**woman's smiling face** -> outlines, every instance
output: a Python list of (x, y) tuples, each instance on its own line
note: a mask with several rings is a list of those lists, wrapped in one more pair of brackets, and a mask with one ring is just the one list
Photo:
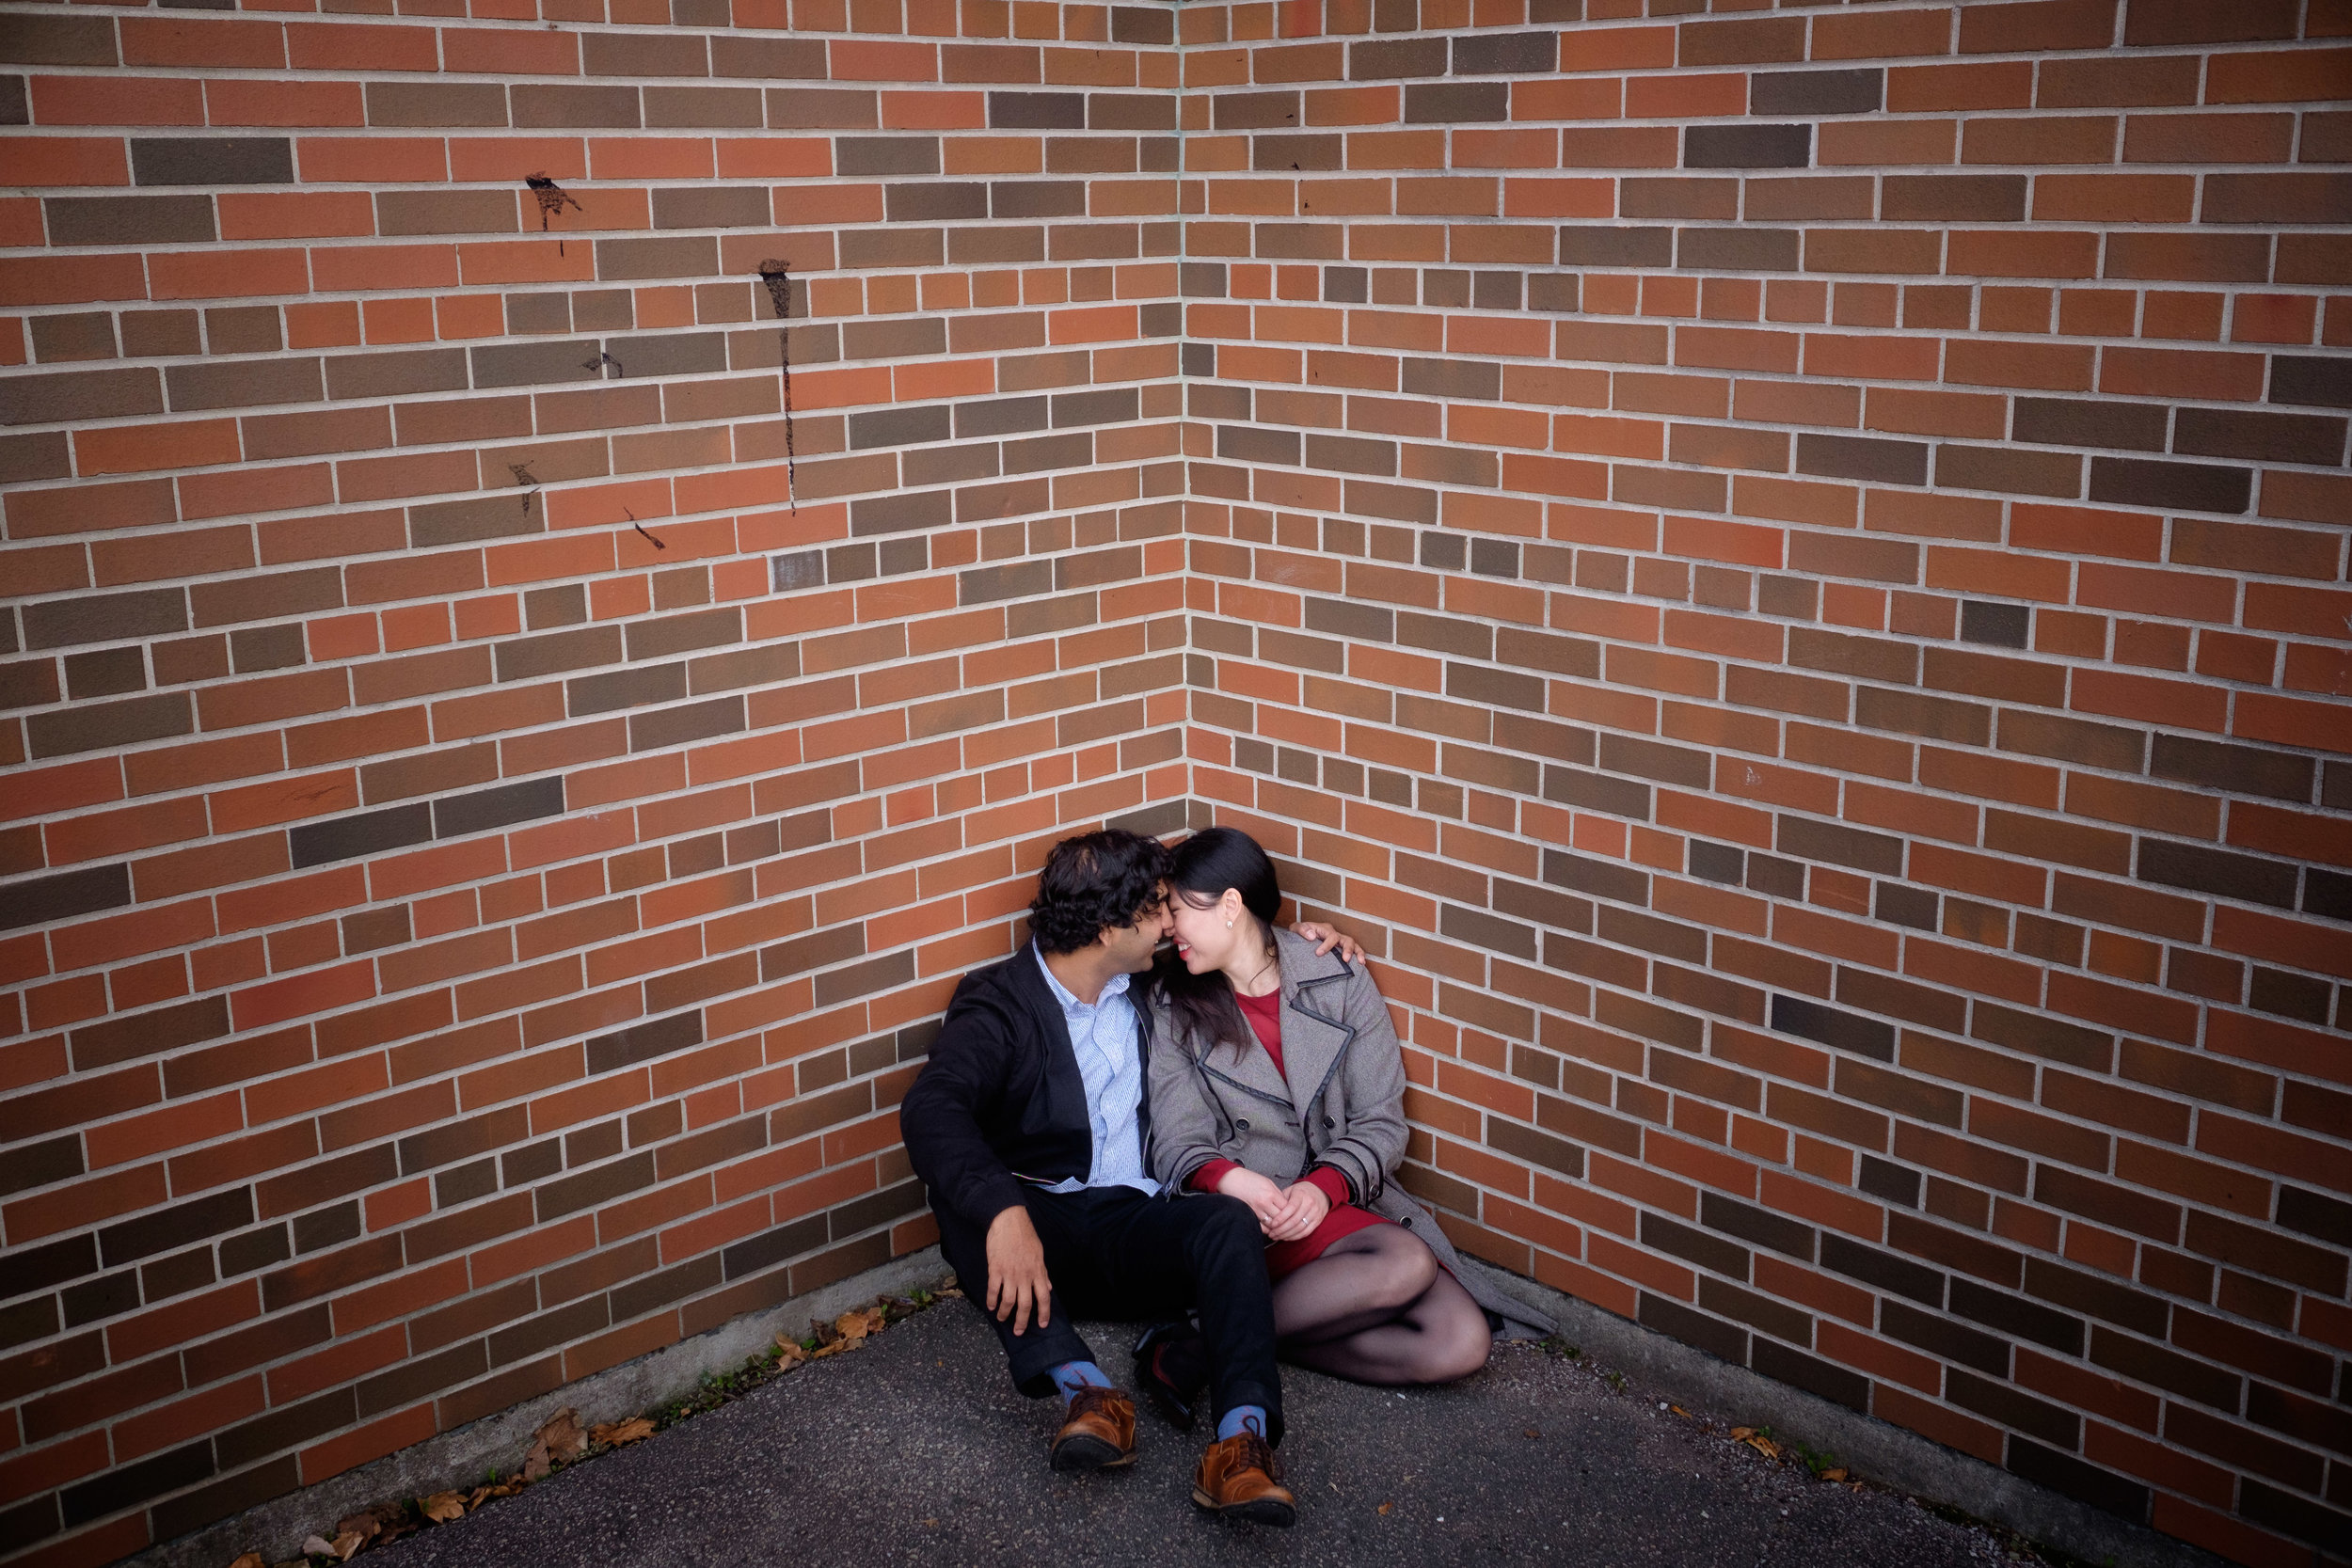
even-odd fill
[(1198, 907), (1190, 900), (1197, 895), (1171, 889), (1168, 902), (1176, 952), (1190, 973), (1200, 975), (1220, 968), (1230, 956), (1240, 932), (1240, 895), (1230, 890), (1206, 908)]

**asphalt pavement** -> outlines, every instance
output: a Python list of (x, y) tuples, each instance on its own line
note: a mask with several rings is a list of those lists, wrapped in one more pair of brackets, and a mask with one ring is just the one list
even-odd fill
[[(967, 1303), (951, 1299), (886, 1329), (861, 1350), (806, 1365), (734, 1402), (567, 1469), (469, 1516), (366, 1555), (389, 1568), (614, 1568), (618, 1565), (967, 1563), (1213, 1565), (1347, 1563), (1353, 1568), (1506, 1562), (1691, 1565), (1694, 1568), (1927, 1568), (2020, 1561), (1985, 1530), (1946, 1521), (1899, 1494), (1816, 1480), (1804, 1465), (1766, 1460), (1701, 1412), (1683, 1415), (1604, 1369), (1529, 1344), (1500, 1344), (1486, 1370), (1455, 1386), (1395, 1392), (1285, 1369), (1289, 1434), (1280, 1455), (1300, 1503), (1291, 1530), (1222, 1524), (1190, 1502), (1190, 1476), (1202, 1442), (1140, 1411), (1138, 1461), (1125, 1471), (1060, 1476), (1045, 1461), (1058, 1402), (1026, 1400), (1012, 1390), (993, 1335)], [(1124, 1385), (1132, 1327), (1083, 1324), (1104, 1365)]]

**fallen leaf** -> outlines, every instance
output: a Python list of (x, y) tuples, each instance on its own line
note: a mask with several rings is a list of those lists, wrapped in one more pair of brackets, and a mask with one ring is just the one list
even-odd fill
[(567, 1405), (554, 1414), (535, 1433), (538, 1442), (544, 1445), (550, 1461), (558, 1463), (568, 1462), (585, 1451), (589, 1439), (580, 1426), (577, 1411)]
[(1531, 1427), (1524, 1430), (1523, 1435), (1529, 1439), (1540, 1438), (1541, 1434), (1540, 1430), (1536, 1428)]
[(1837, 1467), (1822, 1472), (1821, 1479), (1831, 1481), (1843, 1481), (1849, 1479), (1849, 1473), (1844, 1467)]
[(357, 1530), (340, 1533), (330, 1546), (330, 1551), (340, 1561), (347, 1562), (361, 1550), (368, 1541), (368, 1535)]
[(1688, 1418), (1690, 1414), (1687, 1410), (1677, 1404), (1670, 1404), (1669, 1408), (1676, 1415)]
[(1772, 1440), (1759, 1435), (1752, 1434), (1743, 1441), (1756, 1451), (1768, 1458), (1776, 1459), (1780, 1457), (1781, 1451), (1779, 1445)]
[(799, 1340), (779, 1333), (775, 1338), (774, 1342), (778, 1356), (777, 1367), (779, 1371), (788, 1370), (808, 1358), (808, 1354)]
[(380, 1531), (382, 1524), (372, 1511), (348, 1515), (337, 1524), (338, 1537), (356, 1533), (363, 1539), (371, 1538)]
[(1749, 1427), (1741, 1426), (1731, 1429), (1729, 1435), (1734, 1441), (1744, 1441), (1753, 1434), (1754, 1429)]
[(652, 1435), (656, 1430), (653, 1421), (639, 1416), (621, 1422), (602, 1424), (592, 1428), (590, 1436), (596, 1445), (620, 1446), (642, 1440)]
[(257, 1551), (248, 1550), (238, 1557), (229, 1564), (229, 1568), (268, 1568), (265, 1559)]
[(871, 1334), (879, 1332), (886, 1325), (886, 1316), (881, 1308), (876, 1307), (843, 1314), (835, 1320), (835, 1327), (845, 1338), (861, 1339)]
[(304, 1540), (301, 1549), (306, 1557), (334, 1556), (334, 1545), (316, 1534), (312, 1534)]
[(463, 1494), (453, 1491), (443, 1491), (421, 1499), (421, 1509), (426, 1518), (437, 1524), (449, 1523), (462, 1516), (466, 1511), (466, 1502)]
[(1384, 1501), (1377, 1506), (1377, 1513), (1384, 1516), (1391, 1513), (1392, 1503)]
[(527, 1481), (535, 1481), (545, 1478), (551, 1470), (550, 1455), (545, 1440), (536, 1440), (525, 1456), (522, 1474)]

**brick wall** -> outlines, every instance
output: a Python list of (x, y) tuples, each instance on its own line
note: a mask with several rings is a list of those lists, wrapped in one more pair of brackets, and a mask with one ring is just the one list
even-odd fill
[[(5, 985), (0, 1550), (43, 1541), (28, 1561), (103, 1561), (929, 1242), (895, 1107), (956, 973), (1006, 951), (1035, 859), (1067, 821), (1181, 821), (1184, 623), (1171, 27), (1096, 8), (811, 0), (725, 3), (330, 4), (342, 16), (12, 6), (0, 20), (0, 168), (33, 186), (0, 203), (0, 347), (7, 544)], [(791, 427), (763, 261), (790, 267)]]
[(1705, 5), (1629, 0), (1333, 0), (1315, 8), (1184, 8), (1187, 335), (1194, 794), (1299, 857), (1311, 893), (1385, 938), (1385, 992), (1408, 1017), (1417, 1186), (1472, 1249), (1693, 1344), (2246, 1561), (2352, 1552), (2352, 856), (2345, 445), (2352, 389), (2352, 50), (2345, 5), (2156, 0), (1823, 7), (1677, 21)]
[[(2352, 1518), (2352, 862), (2344, 414), (2352, 400), (2352, 50), (2343, 0), (1833, 6), (1713, 19), (1678, 1), (1398, 0), (1129, 8), (979, 0), (495, 0), (237, 14), (8, 3), (0, 26), (0, 483), (7, 485), (0, 931), (0, 1551), (93, 1562), (183, 1530), (928, 1241), (894, 1110), (954, 973), (1005, 950), (1043, 844), (1089, 822), (1247, 824), (1377, 950), (1418, 1085), (1412, 1182), (1475, 1251), (1701, 1346), (2249, 1562), (2304, 1562)], [(790, 267), (788, 433), (767, 262)]]

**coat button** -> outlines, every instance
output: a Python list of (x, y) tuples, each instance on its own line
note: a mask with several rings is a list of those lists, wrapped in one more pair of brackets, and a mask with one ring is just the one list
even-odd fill
[(1323, 1127), (1327, 1130), (1330, 1130), (1335, 1129), (1336, 1125), (1335, 1119), (1327, 1116), (1323, 1120)]
[(1237, 1132), (1246, 1132), (1249, 1130), (1250, 1124), (1247, 1119), (1237, 1119), (1234, 1125)]
[(1400, 1219), (1398, 1223), (1403, 1227), (1407, 1229), (1411, 1228), (1413, 1222), (1410, 1216), (1406, 1216)]

